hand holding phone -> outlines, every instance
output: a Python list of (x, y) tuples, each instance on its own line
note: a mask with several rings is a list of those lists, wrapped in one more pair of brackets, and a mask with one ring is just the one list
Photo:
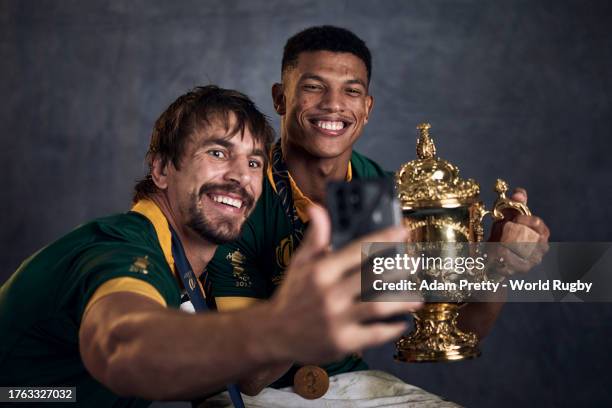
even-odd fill
[(327, 185), (327, 205), (332, 224), (332, 235), (331, 242), (334, 249), (340, 248), (353, 240), (378, 230), (393, 226), (401, 225), (401, 212), (399, 202), (396, 196), (392, 178), (376, 178), (374, 179), (359, 179), (348, 182), (332, 182)]

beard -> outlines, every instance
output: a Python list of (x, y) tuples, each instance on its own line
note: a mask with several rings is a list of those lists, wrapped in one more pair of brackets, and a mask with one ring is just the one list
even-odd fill
[(188, 212), (189, 216), (187, 226), (207, 241), (217, 245), (225, 244), (235, 240), (239, 237), (244, 221), (241, 217), (228, 217), (218, 214), (212, 216), (206, 213), (206, 209), (202, 207), (200, 203), (203, 196), (213, 191), (240, 194), (243, 207), (245, 212), (245, 216), (249, 215), (254, 205), (254, 199), (244, 188), (231, 184), (203, 184), (198, 193), (193, 193), (190, 200), (190, 204)]

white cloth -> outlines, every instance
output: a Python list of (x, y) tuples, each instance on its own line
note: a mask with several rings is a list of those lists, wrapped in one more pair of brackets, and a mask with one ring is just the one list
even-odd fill
[[(315, 400), (307, 400), (294, 393), (292, 387), (288, 387), (281, 389), (266, 388), (257, 397), (250, 397), (243, 394), (243, 399), (247, 408), (364, 408), (387, 407), (442, 408), (456, 408), (461, 406), (445, 400), (420, 388), (406, 383), (391, 374), (375, 370), (367, 370), (340, 374), (331, 377), (329, 391), (322, 397)], [(224, 392), (207, 400), (198, 408), (221, 408), (232, 407), (228, 393)]]

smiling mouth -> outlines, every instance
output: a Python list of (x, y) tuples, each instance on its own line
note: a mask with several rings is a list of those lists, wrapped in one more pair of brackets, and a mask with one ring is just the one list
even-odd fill
[(245, 215), (249, 213), (253, 207), (255, 201), (253, 196), (246, 191), (244, 187), (240, 186), (235, 183), (206, 183), (201, 186), (197, 195), (201, 200), (204, 196), (212, 202), (211, 204), (219, 210), (235, 215), (240, 214)]
[(310, 122), (311, 124), (320, 129), (326, 133), (340, 133), (346, 129), (351, 123), (345, 121), (333, 120), (329, 120), (311, 119)]
[(318, 120), (314, 121), (315, 126), (316, 126), (322, 129), (335, 131), (344, 129), (345, 125), (346, 126), (345, 122), (341, 121), (326, 121)]
[(243, 207), (243, 202), (242, 200), (223, 195), (217, 194), (208, 194), (209, 197), (214, 201), (218, 203), (222, 204), (235, 208), (239, 209)]

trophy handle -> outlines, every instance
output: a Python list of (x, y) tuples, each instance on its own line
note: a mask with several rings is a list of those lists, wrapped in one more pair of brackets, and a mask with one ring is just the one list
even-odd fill
[(497, 179), (495, 187), (495, 191), (498, 193), (498, 197), (495, 202), (493, 208), (491, 215), (494, 220), (499, 221), (504, 219), (503, 210), (506, 209), (513, 209), (524, 215), (531, 215), (531, 211), (529, 209), (525, 204), (509, 199), (506, 195), (508, 189), (508, 185), (505, 181), (501, 179)]
[[(481, 241), (483, 237), (482, 220), (488, 213), (492, 217), (494, 221), (500, 221), (504, 219), (503, 210), (510, 209), (515, 210), (524, 215), (532, 216), (530, 209), (523, 203), (512, 200), (506, 196), (506, 194), (508, 187), (507, 183), (501, 179), (497, 179), (495, 187), (495, 191), (497, 192), (498, 196), (494, 203), (492, 211), (487, 211), (481, 203), (474, 209), (478, 212), (476, 214), (480, 217), (480, 221), (476, 226), (477, 242)], [(489, 277), (487, 272), (486, 280), (500, 281), (504, 279), (500, 274), (498, 279)]]
[(476, 234), (476, 242), (482, 241), (484, 232), (482, 226), (482, 221), (486, 215), (491, 215), (494, 221), (499, 221), (504, 219), (503, 210), (508, 209), (513, 209), (524, 215), (531, 215), (531, 212), (525, 204), (509, 199), (506, 195), (508, 188), (507, 183), (501, 179), (497, 179), (495, 190), (498, 194), (498, 197), (494, 203), (492, 211), (487, 211), (482, 203), (478, 203), (473, 207), (475, 212), (474, 222), (474, 226)]
[(486, 215), (491, 215), (496, 222), (504, 219), (503, 210), (508, 209), (513, 209), (524, 215), (531, 215), (531, 212), (525, 204), (509, 199), (506, 195), (508, 188), (507, 183), (501, 179), (497, 179), (495, 187), (495, 191), (498, 193), (498, 197), (494, 203), (492, 211), (488, 211), (481, 204), (476, 208), (477, 212), (477, 218), (480, 224)]

